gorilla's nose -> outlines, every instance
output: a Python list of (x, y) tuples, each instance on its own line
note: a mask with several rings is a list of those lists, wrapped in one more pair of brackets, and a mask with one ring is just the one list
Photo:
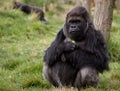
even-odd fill
[(74, 32), (77, 31), (78, 27), (77, 25), (71, 25), (70, 28), (70, 32)]

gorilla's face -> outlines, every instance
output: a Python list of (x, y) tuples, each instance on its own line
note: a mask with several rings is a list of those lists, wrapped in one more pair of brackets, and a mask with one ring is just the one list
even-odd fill
[(70, 19), (67, 21), (67, 25), (68, 29), (69, 37), (74, 40), (77, 41), (83, 40), (85, 35), (85, 31), (84, 33), (86, 27), (86, 23), (82, 18), (75, 16), (76, 18), (74, 19)]
[(87, 20), (86, 20), (84, 15), (86, 15), (84, 14), (88, 12), (83, 8), (79, 7), (77, 7), (73, 9), (67, 14), (66, 21), (66, 23), (64, 27), (64, 32), (66, 36), (75, 41), (80, 41), (84, 40), (86, 31), (88, 26), (87, 25)]

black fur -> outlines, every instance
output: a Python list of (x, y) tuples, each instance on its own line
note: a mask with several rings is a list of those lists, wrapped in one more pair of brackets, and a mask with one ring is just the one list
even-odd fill
[(39, 20), (46, 24), (48, 24), (48, 23), (44, 17), (44, 13), (43, 10), (38, 7), (33, 6), (25, 4), (18, 2), (14, 2), (13, 9), (19, 9), (24, 12), (24, 13), (29, 14), (33, 12), (36, 12), (34, 13), (38, 14)]
[[(44, 75), (47, 80), (55, 86), (57, 87), (70, 86), (76, 87), (79, 89), (83, 87), (90, 86), (96, 87), (98, 85), (99, 79), (99, 73), (103, 73), (104, 70), (109, 70), (108, 59), (108, 55), (107, 48), (102, 35), (100, 32), (95, 30), (93, 25), (85, 8), (77, 6), (68, 13), (64, 27), (59, 31), (56, 38), (50, 46), (46, 51), (44, 58), (45, 65), (44, 66)], [(80, 28), (79, 31), (79, 32), (70, 34), (69, 29), (70, 26), (68, 22), (67, 22), (72, 14), (72, 19), (74, 16), (77, 17), (77, 13), (80, 15), (78, 16), (82, 18), (80, 26), (84, 28)], [(70, 42), (72, 41), (67, 41), (67, 38), (69, 38), (75, 41), (75, 43)], [(85, 22), (85, 24), (82, 23)], [(80, 29), (81, 29), (83, 30), (81, 31)], [(77, 37), (75, 36), (76, 34), (77, 36)], [(86, 73), (83, 72), (85, 71)]]

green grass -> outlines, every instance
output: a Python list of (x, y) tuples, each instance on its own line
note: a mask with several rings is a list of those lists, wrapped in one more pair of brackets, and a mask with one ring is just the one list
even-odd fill
[(118, 62), (119, 61), (120, 63), (120, 15), (119, 17), (120, 12), (114, 11), (113, 21), (112, 28), (110, 36), (111, 36), (109, 42), (109, 49), (112, 61), (117, 61)]
[[(46, 81), (44, 79), (42, 75), (43, 61), (44, 52), (46, 49), (54, 39), (56, 35), (56, 34), (63, 25), (64, 23), (64, 13), (63, 11), (63, 15), (61, 15), (51, 14), (51, 12), (47, 12), (47, 18), (49, 22), (49, 25), (46, 25), (37, 20), (36, 15), (32, 14), (33, 15), (27, 15), (19, 11), (10, 9), (5, 10), (4, 8), (0, 8), (0, 91), (61, 91), (60, 89), (57, 89), (53, 87)], [(119, 13), (115, 12), (114, 13), (114, 17), (113, 24), (111, 32), (111, 36), (109, 42), (109, 50), (111, 57), (110, 67), (110, 71), (100, 75), (101, 78), (100, 83), (97, 89), (92, 88), (88, 88), (81, 91), (120, 91), (120, 40), (120, 25), (119, 27), (120, 22), (120, 18)], [(72, 88), (65, 88), (67, 89), (62, 89), (62, 91), (76, 91), (78, 91)]]

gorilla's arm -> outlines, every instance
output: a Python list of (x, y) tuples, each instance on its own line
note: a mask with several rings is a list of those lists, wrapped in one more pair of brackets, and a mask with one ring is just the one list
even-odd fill
[(49, 65), (50, 66), (56, 62), (58, 60), (60, 59), (58, 59), (62, 52), (63, 52), (62, 45), (61, 47), (63, 40), (64, 42), (65, 37), (63, 33), (63, 32), (62, 28), (58, 33), (56, 38), (50, 46), (46, 51), (44, 58), (45, 63)]
[(97, 39), (96, 47), (95, 50), (96, 55), (97, 53), (97, 58), (99, 56), (100, 61), (101, 59), (100, 63), (101, 67), (100, 69), (105, 70), (109, 70), (109, 57), (108, 52), (107, 45), (105, 41), (103, 36), (100, 31), (96, 31)]
[(64, 53), (68, 52), (66, 53), (68, 53), (75, 50), (76, 46), (75, 44), (69, 41), (66, 41), (67, 39), (63, 33), (63, 29), (61, 29), (58, 33), (56, 38), (50, 46), (46, 51), (44, 58), (45, 63), (50, 66), (54, 64), (55, 62), (60, 61), (65, 61)]
[[(79, 69), (82, 67), (87, 66), (93, 67), (93, 68), (97, 69), (97, 71), (102, 73), (104, 70), (109, 70), (109, 64), (108, 66), (109, 62), (107, 49), (106, 42), (105, 44), (104, 39), (102, 35), (99, 31), (95, 31), (95, 38), (96, 40), (93, 39), (93, 42), (92, 41), (89, 45), (91, 45), (91, 43), (93, 43), (95, 40), (95, 43), (93, 44), (92, 44), (92, 51), (88, 50), (85, 45), (83, 50), (81, 50), (81, 46), (82, 45), (78, 45), (78, 47), (80, 46), (80, 51), (79, 49), (71, 53), (72, 54), (67, 57), (73, 60), (71, 60), (71, 61), (73, 65), (74, 66)], [(71, 57), (73, 58), (70, 58)]]

